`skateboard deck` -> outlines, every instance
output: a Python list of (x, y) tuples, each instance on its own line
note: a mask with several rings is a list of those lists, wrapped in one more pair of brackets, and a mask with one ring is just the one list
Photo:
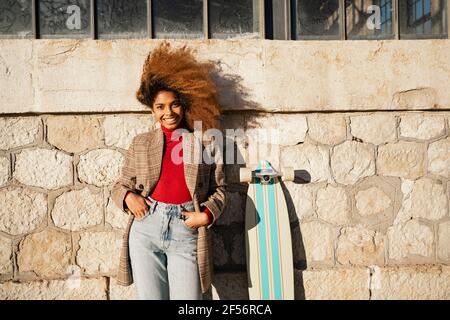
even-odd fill
[[(241, 180), (249, 182), (248, 194), (246, 206), (246, 244), (249, 298), (253, 300), (269, 300), (294, 299), (294, 277), (291, 234), (287, 207), (285, 199), (280, 183), (281, 175), (275, 171), (267, 161), (261, 161), (251, 173), (250, 179), (250, 169), (244, 168), (241, 172)], [(290, 176), (293, 181), (293, 172), (291, 168), (292, 176), (288, 172), (285, 176)]]

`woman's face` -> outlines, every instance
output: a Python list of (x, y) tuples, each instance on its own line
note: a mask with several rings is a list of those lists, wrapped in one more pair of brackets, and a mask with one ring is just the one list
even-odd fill
[(161, 125), (168, 129), (176, 129), (183, 119), (184, 113), (183, 108), (180, 102), (176, 97), (175, 93), (168, 91), (160, 91), (156, 96), (153, 104), (152, 109), (156, 119), (160, 122)]

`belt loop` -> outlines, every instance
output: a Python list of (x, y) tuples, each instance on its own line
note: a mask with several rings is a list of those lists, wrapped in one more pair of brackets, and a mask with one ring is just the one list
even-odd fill
[(157, 206), (158, 206), (158, 202), (152, 199), (151, 198), (152, 204), (152, 205), (150, 209), (151, 210), (151, 214), (154, 214), (155, 211)]

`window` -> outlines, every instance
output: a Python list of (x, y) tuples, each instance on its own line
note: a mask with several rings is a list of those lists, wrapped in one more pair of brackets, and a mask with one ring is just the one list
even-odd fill
[(263, 21), (264, 13), (262, 9), (266, 0), (126, 0), (0, 0), (0, 38), (97, 38), (101, 39), (122, 38), (164, 38), (173, 39), (182, 38), (186, 39), (205, 38), (263, 38), (263, 31), (259, 24)]
[[(291, 15), (292, 39), (377, 39), (448, 38), (448, 12), (446, 0), (291, 0)], [(289, 28), (289, 21), (286, 21), (286, 28)]]
[(259, 38), (259, 24), (260, 22), (259, 15), (254, 13), (260, 12), (260, 1), (256, 0), (243, 0), (239, 1), (219, 0), (212, 0), (208, 2), (209, 4), (209, 32), (212, 38), (218, 38), (223, 39), (228, 38), (232, 38), (237, 36), (241, 38)]
[(154, 19), (154, 38), (203, 38), (203, 0), (173, 0), (169, 1), (165, 0), (152, 0), (153, 6), (152, 10)]
[(297, 39), (340, 39), (341, 35), (340, 28), (340, 19), (339, 0), (296, 0), (294, 3), (295, 6), (294, 11), (296, 15), (295, 34)]
[(125, 0), (97, 0), (97, 22), (98, 38), (145, 38), (147, 35), (147, 0), (137, 0), (133, 1)]
[(80, 38), (103, 39), (134, 38), (195, 39), (228, 39), (233, 38), (248, 39), (265, 37), (286, 40), (344, 40), (449, 38), (449, 23), (448, 0), (0, 0), (0, 38)]
[(390, 39), (394, 38), (393, 21), (393, 8), (391, 0), (354, 0), (352, 1), (346, 0), (346, 30), (348, 39)]
[(448, 33), (447, 30), (447, 1), (443, 0), (402, 0), (399, 7), (400, 13), (400, 32), (402, 38), (436, 38), (443, 37), (447, 38)]
[(0, 0), (0, 36), (4, 38), (29, 38), (34, 37), (32, 31), (32, 10), (31, 1), (26, 0), (18, 1), (12, 1)]
[(39, 32), (41, 38), (89, 38), (91, 34), (90, 7), (90, 0), (39, 0)]

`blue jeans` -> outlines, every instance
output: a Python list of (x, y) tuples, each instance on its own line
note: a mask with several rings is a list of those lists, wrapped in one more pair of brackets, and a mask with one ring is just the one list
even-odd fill
[(139, 220), (135, 218), (131, 227), (129, 238), (129, 248), (133, 278), (137, 289), (138, 298), (142, 300), (156, 300), (168, 299), (177, 300), (181, 299), (192, 300), (202, 300), (202, 295), (197, 260), (197, 246), (198, 230), (187, 228), (181, 215), (181, 211), (195, 211), (191, 201), (178, 205), (159, 202), (149, 197), (153, 203), (144, 217)]

